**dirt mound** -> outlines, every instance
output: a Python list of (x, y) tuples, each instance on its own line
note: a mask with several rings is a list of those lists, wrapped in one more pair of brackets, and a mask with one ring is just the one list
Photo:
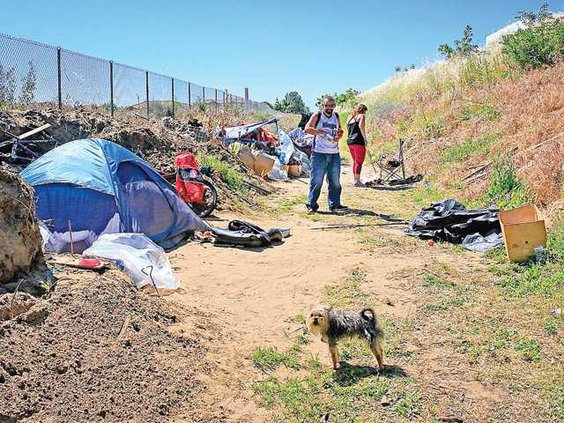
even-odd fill
[(41, 237), (38, 225), (35, 221), (35, 209), (32, 189), (15, 175), (0, 168), (0, 209), (2, 213), (0, 220), (0, 284), (11, 280), (20, 272), (29, 270), (35, 264), (40, 263), (43, 259), (41, 248)]
[[(187, 311), (159, 298), (139, 295), (132, 283), (114, 269), (101, 276), (84, 272), (61, 278), (55, 290), (42, 299), (34, 301), (29, 309), (11, 320), (0, 323), (0, 421), (50, 421), (65, 422), (109, 420), (114, 421), (166, 421), (181, 407), (183, 417), (190, 421), (199, 421), (198, 415), (192, 413), (192, 404), (199, 405), (195, 398), (206, 388), (195, 376), (210, 370), (205, 351), (200, 342), (200, 332), (208, 337), (216, 333), (216, 329), (210, 330), (211, 316), (195, 311)], [(181, 322), (184, 328), (191, 328), (189, 333), (176, 330), (174, 325)], [(27, 297), (15, 303), (28, 303)]]
[[(102, 113), (82, 108), (63, 111), (51, 108), (37, 110), (0, 112), (0, 142), (7, 140), (48, 123), (52, 126), (33, 138), (46, 139), (52, 137), (63, 143), (82, 138), (97, 137), (111, 140), (131, 150), (150, 163), (156, 169), (168, 172), (174, 171), (174, 158), (181, 146), (188, 146), (199, 156), (215, 156), (215, 161), (228, 163), (245, 181), (244, 189), (230, 185), (227, 179), (218, 174), (213, 177), (220, 191), (220, 202), (225, 200), (225, 205), (231, 208), (235, 204), (244, 203), (253, 207), (257, 206), (256, 193), (264, 195), (272, 189), (226, 149), (215, 144), (210, 136), (213, 126), (212, 118), (208, 116), (201, 117), (205, 122), (204, 127), (194, 119), (187, 121), (178, 121), (169, 117), (148, 119), (138, 114), (130, 114), (113, 119)], [(9, 149), (0, 151), (0, 167), (9, 161)]]

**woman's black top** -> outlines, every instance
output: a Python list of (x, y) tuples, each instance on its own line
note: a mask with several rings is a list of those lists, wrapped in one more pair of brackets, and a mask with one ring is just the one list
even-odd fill
[(365, 140), (361, 132), (359, 122), (354, 117), (347, 125), (348, 131), (348, 135), (347, 144), (351, 145), (365, 145)]

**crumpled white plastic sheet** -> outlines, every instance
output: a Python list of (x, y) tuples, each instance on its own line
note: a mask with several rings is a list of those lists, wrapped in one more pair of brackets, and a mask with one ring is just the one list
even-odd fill
[(155, 286), (162, 289), (174, 290), (180, 288), (180, 281), (174, 273), (164, 250), (143, 234), (137, 233), (116, 233), (102, 235), (87, 249), (83, 252), (83, 256), (92, 256), (104, 258), (111, 260), (115, 263), (132, 278), (137, 287), (141, 288), (147, 285)]

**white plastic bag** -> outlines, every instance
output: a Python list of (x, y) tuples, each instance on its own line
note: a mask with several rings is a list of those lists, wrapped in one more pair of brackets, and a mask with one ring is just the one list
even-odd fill
[(281, 160), (276, 159), (272, 168), (268, 174), (267, 177), (273, 180), (287, 180), (288, 178), (288, 173), (283, 167), (280, 161)]
[(153, 281), (157, 288), (173, 290), (179, 288), (180, 282), (173, 272), (171, 265), (163, 249), (152, 241), (145, 234), (133, 233), (102, 234), (88, 249), (83, 252), (83, 256), (95, 256), (109, 259), (113, 261), (132, 278), (137, 287), (141, 288), (146, 285), (153, 285)]
[(279, 159), (282, 164), (288, 164), (291, 157), (295, 150), (294, 144), (290, 138), (282, 129), (278, 129), (277, 135), (279, 142), (279, 146), (275, 148), (279, 155)]

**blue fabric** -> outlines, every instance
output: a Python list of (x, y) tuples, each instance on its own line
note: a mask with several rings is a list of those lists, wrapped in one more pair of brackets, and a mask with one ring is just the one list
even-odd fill
[(117, 213), (117, 205), (114, 196), (90, 189), (79, 188), (70, 184), (56, 183), (52, 184), (35, 186), (35, 191), (38, 220), (50, 220), (48, 227), (53, 231), (63, 233), (68, 231), (69, 220), (73, 231), (91, 230), (96, 233), (102, 232), (111, 218)]
[(341, 191), (340, 178), (341, 159), (339, 154), (313, 152), (311, 158), (311, 174), (308, 197), (308, 205), (312, 208), (316, 210), (319, 206), (317, 202), (321, 192), (324, 178), (327, 177), (328, 187), (328, 205), (329, 209), (341, 205), (340, 200)]
[(142, 232), (165, 248), (171, 248), (186, 231), (206, 230), (210, 227), (198, 217), (177, 195), (169, 184), (152, 167), (126, 148), (106, 140), (92, 138), (70, 142), (47, 153), (34, 162), (21, 173), (21, 177), (34, 187), (38, 209), (37, 215), (39, 220), (51, 220), (57, 232), (66, 232), (68, 219), (72, 222), (72, 231), (90, 230), (98, 234), (105, 229), (110, 219), (118, 213), (122, 232)]

